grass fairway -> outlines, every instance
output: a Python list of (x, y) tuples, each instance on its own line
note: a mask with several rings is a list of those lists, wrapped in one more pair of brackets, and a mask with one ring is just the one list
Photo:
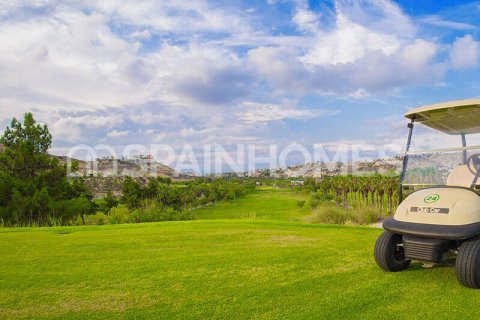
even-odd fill
[(233, 202), (221, 202), (214, 205), (201, 208), (194, 211), (197, 219), (242, 219), (240, 218), (254, 219), (292, 221), (301, 221), (302, 217), (310, 213), (308, 206), (308, 202), (301, 208), (297, 206), (297, 201), (302, 200), (308, 200), (309, 196), (305, 192), (291, 189), (275, 189), (271, 187), (261, 187), (250, 193), (246, 197), (238, 199)]
[(480, 292), (461, 287), (456, 281), (453, 268), (440, 267), (423, 271), (418, 262), (405, 272), (390, 274), (382, 271), (373, 263), (372, 252), (374, 241), (381, 231), (365, 227), (320, 226), (283, 222), (239, 220), (173, 222), (131, 225), (26, 229), (0, 229), (0, 319), (31, 318), (85, 319), (100, 318), (175, 318), (296, 319), (329, 318), (344, 319), (357, 318), (426, 319), (453, 318), (478, 319), (480, 315), (478, 304)]

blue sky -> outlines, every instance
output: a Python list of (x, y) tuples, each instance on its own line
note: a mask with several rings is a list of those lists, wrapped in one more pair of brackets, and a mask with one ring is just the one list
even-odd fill
[(54, 136), (53, 154), (66, 154), (71, 146), (79, 144), (109, 144), (119, 151), (127, 144), (167, 144), (177, 147), (189, 142), (199, 151), (205, 143), (219, 143), (227, 148), (237, 143), (254, 143), (259, 145), (300, 143), (307, 146), (365, 143), (380, 147), (391, 144), (404, 144), (405, 122), (401, 116), (408, 108), (427, 103), (480, 96), (479, 56), (480, 52), (480, 2), (442, 1), (303, 1), (299, 0), (231, 1), (73, 1), (13, 0), (0, 3), (0, 40), (2, 44), (0, 58), (0, 128), (4, 128), (12, 117), (20, 117), (25, 111), (32, 111), (39, 120), (48, 124)]

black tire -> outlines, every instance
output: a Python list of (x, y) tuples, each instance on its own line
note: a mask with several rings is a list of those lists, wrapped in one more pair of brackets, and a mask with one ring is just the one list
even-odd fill
[(476, 289), (480, 288), (480, 239), (474, 239), (468, 240), (462, 243), (458, 251), (455, 266), (456, 272), (456, 276), (458, 280), (463, 286)]
[(384, 231), (379, 237), (375, 243), (374, 256), (375, 260), (379, 267), (386, 271), (392, 272), (396, 272), (401, 271), (407, 268), (412, 260), (406, 260), (403, 246), (397, 246), (402, 243), (402, 235), (392, 233), (388, 231)]

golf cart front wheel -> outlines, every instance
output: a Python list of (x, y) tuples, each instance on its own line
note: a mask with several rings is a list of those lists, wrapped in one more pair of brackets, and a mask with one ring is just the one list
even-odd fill
[(400, 271), (406, 269), (412, 261), (405, 259), (405, 252), (402, 243), (402, 235), (392, 233), (388, 231), (384, 231), (379, 237), (375, 243), (374, 256), (376, 262), (383, 270), (391, 272), (395, 272)]
[(480, 239), (476, 238), (478, 239), (473, 239), (463, 242), (458, 251), (456, 262), (456, 275), (459, 282), (466, 287), (477, 289), (480, 288)]

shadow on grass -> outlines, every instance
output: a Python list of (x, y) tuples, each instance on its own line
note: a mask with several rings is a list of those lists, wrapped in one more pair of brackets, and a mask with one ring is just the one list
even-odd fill
[(58, 231), (53, 232), (56, 234), (70, 234), (74, 232), (75, 231), (67, 230), (60, 230)]
[(454, 268), (455, 266), (455, 257), (453, 257), (445, 260), (440, 263), (436, 263), (432, 266), (426, 267), (423, 265), (427, 264), (431, 264), (427, 262), (426, 263), (419, 261), (413, 261), (408, 268), (403, 271), (404, 272), (414, 272), (428, 270), (433, 269)]

